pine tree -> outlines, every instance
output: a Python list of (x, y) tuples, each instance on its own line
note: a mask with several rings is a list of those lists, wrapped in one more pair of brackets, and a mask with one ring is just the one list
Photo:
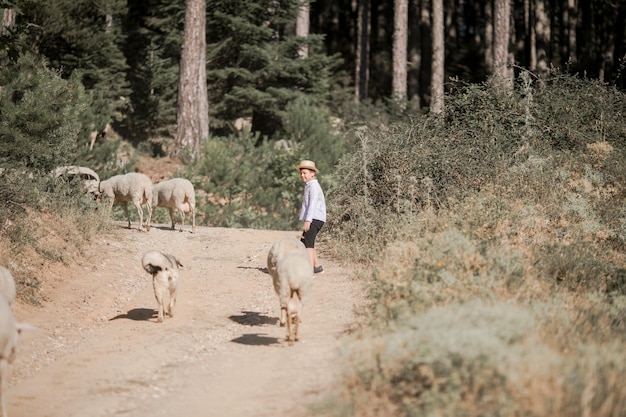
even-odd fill
[(159, 136), (173, 137), (176, 129), (176, 108), (178, 87), (179, 65), (184, 27), (185, 0), (147, 0), (140, 2), (130, 2), (129, 11), (125, 25), (128, 41), (125, 46), (125, 53), (129, 66), (128, 79), (132, 87), (131, 100), (134, 109), (128, 116), (129, 133), (134, 137)]
[(17, 1), (20, 11), (17, 17), (17, 24), (31, 25), (31, 44), (33, 49), (46, 58), (49, 66), (59, 70), (64, 78), (69, 78), (76, 70), (80, 71), (82, 82), (92, 99), (92, 107), (95, 116), (90, 122), (94, 130), (101, 130), (111, 121), (120, 118), (129, 104), (130, 86), (126, 79), (127, 65), (121, 47), (125, 41), (122, 31), (122, 20), (126, 14), (126, 0), (102, 0), (95, 3), (89, 0), (60, 0), (52, 2), (44, 0)]
[[(306, 39), (295, 37), (295, 23), (300, 4), (299, 0), (265, 1), (241, 0), (212, 0), (207, 3), (207, 37), (208, 41), (207, 72), (212, 131), (226, 134), (229, 122), (241, 117), (252, 117), (252, 130), (264, 136), (271, 136), (283, 130), (282, 111), (298, 97), (308, 96), (315, 105), (326, 105), (334, 82), (334, 76), (341, 62), (339, 56), (326, 56), (322, 50), (322, 36), (310, 34)], [(309, 58), (301, 58), (302, 42), (308, 42)]]
[(0, 166), (21, 167), (48, 173), (55, 167), (72, 163), (80, 147), (81, 134), (86, 130), (85, 122), (88, 111), (89, 101), (77, 73), (67, 80), (62, 79), (58, 74), (49, 70), (41, 59), (34, 57), (32, 54), (23, 55), (15, 64), (9, 64), (0, 71), (0, 115)]

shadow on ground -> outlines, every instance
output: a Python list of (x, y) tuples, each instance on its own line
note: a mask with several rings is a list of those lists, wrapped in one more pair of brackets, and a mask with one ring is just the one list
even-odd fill
[(256, 346), (263, 345), (267, 346), (272, 345), (276, 345), (280, 344), (279, 342), (279, 338), (273, 337), (264, 336), (263, 334), (245, 334), (232, 340), (232, 342), (240, 344), (249, 345), (254, 345)]
[(250, 311), (242, 311), (242, 315), (233, 315), (229, 316), (229, 319), (239, 324), (243, 325), (252, 326), (275, 325), (278, 323), (278, 318), (273, 317), (269, 317), (262, 313)]
[(126, 314), (120, 314), (108, 320), (110, 321), (120, 319), (127, 319), (139, 321), (146, 321), (152, 318), (157, 318), (157, 311), (153, 309), (145, 308), (137, 308), (129, 310)]

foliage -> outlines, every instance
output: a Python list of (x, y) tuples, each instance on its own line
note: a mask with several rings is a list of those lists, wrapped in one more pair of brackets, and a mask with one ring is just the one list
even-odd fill
[(82, 83), (91, 98), (89, 117), (86, 121), (89, 126), (88, 130), (102, 131), (108, 123), (118, 120), (128, 103), (127, 99), (130, 94), (129, 85), (126, 80), (127, 64), (121, 48), (125, 41), (124, 35), (121, 30), (121, 16), (126, 15), (126, 2), (121, 0), (107, 0), (94, 3), (87, 0), (56, 1), (51, 3), (39, 0), (25, 0), (16, 2), (21, 7), (15, 23), (19, 26), (30, 26), (30, 41), (33, 49), (64, 77), (76, 76), (74, 72), (79, 72)]
[(67, 265), (82, 255), (82, 251), (93, 237), (111, 231), (108, 210), (102, 210), (91, 194), (84, 194), (81, 180), (66, 182), (64, 178), (55, 179), (50, 176), (44, 175), (31, 177), (20, 171), (9, 169), (0, 174), (0, 250), (0, 263), (12, 271), (17, 285), (18, 297), (32, 304), (38, 304), (45, 295), (40, 292), (41, 276), (41, 264), (60, 262)]
[(77, 155), (78, 137), (84, 128), (83, 119), (88, 109), (88, 98), (77, 76), (64, 81), (57, 73), (48, 70), (43, 62), (31, 55), (25, 55), (18, 60), (16, 64), (7, 66), (0, 71), (0, 113), (3, 117), (0, 121), (0, 162), (2, 166), (21, 167), (40, 172), (48, 172), (57, 166), (68, 164)]
[(84, 117), (88, 112), (89, 100), (77, 74), (65, 80), (57, 73), (48, 69), (44, 62), (30, 54), (25, 54), (14, 63), (9, 64), (0, 71), (0, 153), (0, 230), (1, 264), (10, 266), (18, 285), (18, 292), (22, 298), (37, 304), (40, 269), (32, 267), (43, 262), (69, 262), (93, 235), (107, 229), (108, 217), (96, 206), (92, 196), (83, 194), (81, 181), (67, 183), (54, 179), (49, 173), (58, 166), (71, 164), (76, 161), (80, 152), (79, 139), (84, 127)]
[(162, 135), (173, 137), (175, 133), (180, 51), (184, 29), (184, 1), (171, 1), (153, 0), (151, 1), (133, 2), (129, 3), (129, 12), (124, 22), (125, 31), (128, 35), (124, 50), (129, 67), (128, 79), (132, 90), (131, 96), (132, 110), (124, 124), (129, 134), (135, 137)]
[(503, 94), (486, 86), (467, 86), (447, 96), (445, 117), (419, 116), (391, 126), (384, 133), (367, 127), (357, 130), (358, 149), (340, 163), (338, 180), (330, 198), (328, 245), (342, 258), (360, 260), (374, 272), (367, 279), (371, 302), (362, 314), (367, 326), (354, 334), (341, 357), (346, 364), (343, 392), (317, 405), (317, 415), (477, 416), (514, 414), (538, 416), (597, 415), (623, 415), (626, 393), (617, 383), (626, 371), (622, 346), (625, 340), (624, 208), (624, 144), (626, 95), (599, 83), (557, 75), (539, 84), (521, 77), (514, 91)]
[(297, 224), (302, 189), (294, 168), (301, 158), (299, 149), (280, 149), (267, 142), (263, 142), (260, 146), (256, 146), (257, 136), (248, 133), (237, 137), (221, 138), (211, 138), (203, 144), (201, 160), (191, 168), (191, 177), (197, 190), (202, 190), (205, 197), (198, 205), (198, 223), (215, 226), (284, 229), (294, 228)]
[(208, 6), (207, 21), (212, 22), (207, 28), (208, 49), (207, 56), (207, 74), (212, 130), (217, 134), (225, 135), (230, 131), (229, 123), (240, 117), (250, 117), (252, 121), (252, 131), (261, 133), (261, 137), (279, 135), (284, 129), (283, 109), (295, 100), (304, 97), (318, 107), (327, 106), (332, 88), (341, 88), (338, 68), (341, 63), (339, 56), (328, 56), (322, 52), (322, 37), (312, 34), (307, 37), (309, 56), (305, 60), (298, 55), (304, 41), (294, 36), (290, 30), (297, 12), (298, 1), (288, 0), (277, 2), (251, 2), (246, 0), (212, 1)]

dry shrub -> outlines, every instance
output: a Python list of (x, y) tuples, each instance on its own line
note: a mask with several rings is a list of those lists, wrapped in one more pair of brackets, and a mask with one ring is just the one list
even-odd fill
[(27, 187), (21, 187), (14, 194), (22, 200), (19, 210), (0, 210), (4, 215), (3, 227), (0, 231), (0, 263), (9, 269), (16, 280), (18, 297), (32, 304), (38, 304), (46, 295), (40, 291), (43, 280), (41, 270), (54, 263), (70, 264), (83, 256), (83, 250), (93, 237), (110, 231), (111, 224), (108, 209), (96, 203), (90, 195), (83, 194), (79, 184), (56, 184), (51, 187), (43, 181), (39, 182), (35, 181)]
[(370, 325), (346, 352), (345, 403), (346, 416), (370, 412), (369, 405), (398, 416), (626, 416), (626, 390), (616, 382), (626, 376), (626, 267), (626, 147), (623, 140), (626, 95), (594, 82), (558, 77), (503, 98), (474, 86), (448, 99), (445, 119), (420, 117), (382, 131), (362, 129), (361, 149), (340, 165), (341, 185), (334, 190), (329, 229), (348, 259), (361, 260), (374, 271), (368, 284), (371, 300), (367, 311)]

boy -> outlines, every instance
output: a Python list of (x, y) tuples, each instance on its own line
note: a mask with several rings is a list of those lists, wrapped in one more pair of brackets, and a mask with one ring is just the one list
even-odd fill
[(316, 167), (314, 162), (309, 160), (303, 160), (295, 167), (300, 173), (300, 178), (306, 183), (304, 192), (301, 212), (299, 220), (303, 221), (303, 232), (301, 240), (307, 249), (315, 273), (323, 273), (323, 268), (320, 264), (314, 247), (316, 237), (326, 220), (326, 208), (324, 195), (321, 187), (315, 176), (320, 172)]

